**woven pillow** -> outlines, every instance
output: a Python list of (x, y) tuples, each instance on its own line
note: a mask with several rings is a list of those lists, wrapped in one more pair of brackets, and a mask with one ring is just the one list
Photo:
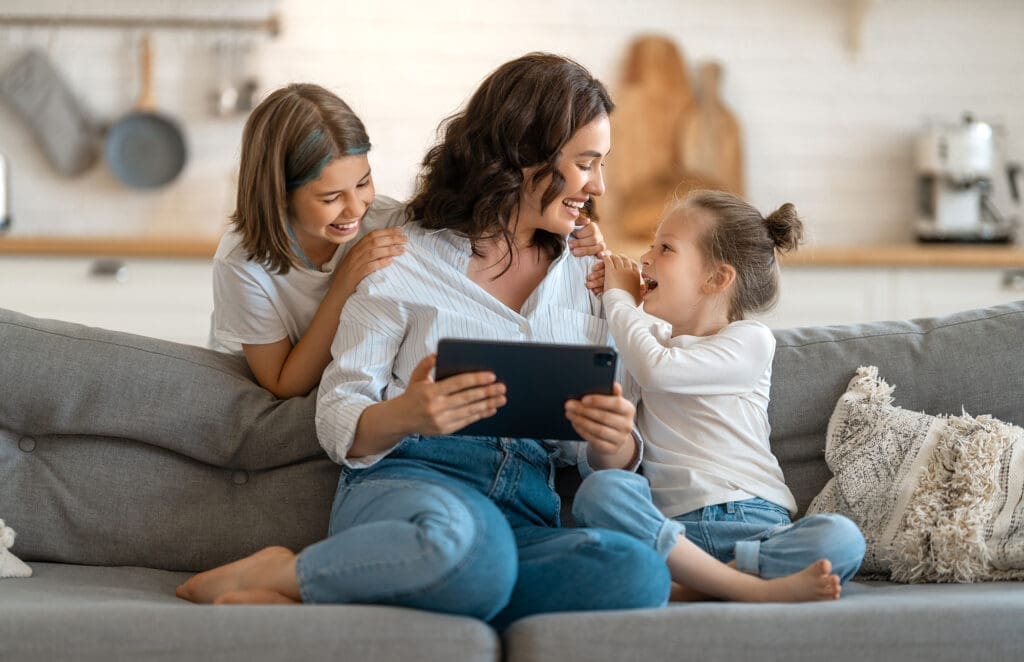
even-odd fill
[(964, 582), (1024, 578), (1024, 429), (984, 416), (933, 416), (896, 407), (892, 403), (893, 388), (880, 379), (876, 367), (861, 367), (839, 400), (828, 424), (825, 458), (834, 476), (812, 502), (807, 514), (837, 512), (852, 518), (861, 528), (868, 543), (862, 574), (888, 574), (898, 582)]

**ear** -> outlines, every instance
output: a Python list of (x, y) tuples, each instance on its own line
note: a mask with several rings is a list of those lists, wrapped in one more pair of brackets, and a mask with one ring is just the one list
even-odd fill
[(710, 271), (702, 289), (705, 294), (716, 294), (724, 292), (730, 288), (735, 281), (737, 273), (735, 268), (731, 265), (722, 263)]

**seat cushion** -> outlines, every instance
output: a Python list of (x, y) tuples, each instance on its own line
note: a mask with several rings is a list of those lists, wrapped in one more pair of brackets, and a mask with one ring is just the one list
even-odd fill
[(962, 660), (1019, 661), (1024, 647), (1024, 591), (1019, 583), (901, 585), (879, 582), (850, 583), (839, 601), (792, 604), (690, 603), (674, 604), (665, 609), (540, 615), (516, 622), (504, 633), (505, 659), (511, 662), (572, 661), (603, 662), (662, 660), (706, 662), (748, 660), (767, 662), (897, 660), (904, 662), (958, 662)]
[(460, 660), (495, 662), (500, 656), (499, 640), (493, 630), (478, 620), (391, 607), (357, 606), (198, 606), (176, 598), (173, 589), (189, 574), (130, 567), (96, 567), (33, 562), (33, 578), (0, 580), (0, 640), (4, 662), (70, 659), (82, 661), (135, 660), (209, 660), (252, 662), (259, 660), (434, 660), (441, 662)]

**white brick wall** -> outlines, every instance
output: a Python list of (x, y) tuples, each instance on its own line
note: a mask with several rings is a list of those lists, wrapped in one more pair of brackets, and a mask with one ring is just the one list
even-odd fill
[[(487, 73), (506, 59), (537, 49), (568, 54), (592, 69), (614, 90), (620, 61), (630, 38), (645, 30), (669, 33), (682, 47), (691, 67), (703, 58), (718, 58), (725, 66), (724, 96), (744, 127), (749, 198), (760, 207), (795, 201), (818, 244), (908, 240), (914, 208), (913, 137), (927, 118), (956, 119), (965, 108), (1006, 126), (1009, 155), (1024, 160), (1024, 3), (1017, 0), (880, 0), (867, 15), (860, 58), (847, 51), (846, 36), (851, 0), (627, 0), (478, 2), (456, 0), (345, 2), (326, 0), (144, 0), (2, 0), (1, 12), (256, 16), (278, 10), (285, 24), (281, 38), (261, 40), (257, 58), (264, 90), (295, 79), (319, 82), (341, 93), (364, 119), (375, 146), (371, 156), (379, 192), (407, 196), (420, 159), (440, 119), (457, 108)], [(159, 107), (184, 121), (192, 154), (184, 175), (171, 186), (154, 193), (129, 192), (101, 165), (78, 179), (64, 180), (53, 173), (12, 111), (0, 104), (0, 150), (10, 158), (17, 234), (119, 234), (180, 232), (217, 236), (233, 203), (233, 180), (243, 119), (211, 118), (207, 111), (211, 45), (219, 35), (175, 32), (154, 34)], [(114, 119), (134, 102), (138, 86), (135, 34), (101, 30), (0, 28), (0, 68), (30, 44), (45, 46), (88, 106), (101, 118)]]

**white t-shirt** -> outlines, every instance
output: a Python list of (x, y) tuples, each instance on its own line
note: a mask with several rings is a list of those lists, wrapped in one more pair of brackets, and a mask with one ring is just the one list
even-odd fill
[(241, 243), (241, 235), (232, 229), (221, 238), (213, 260), (213, 287), (214, 309), (211, 316), (209, 347), (222, 352), (242, 354), (241, 344), (268, 344), (288, 337), (294, 345), (308, 328), (332, 281), (335, 268), (358, 239), (372, 230), (400, 225), (404, 220), (405, 205), (387, 197), (377, 196), (366, 213), (357, 237), (339, 246), (332, 258), (319, 270), (293, 265), (287, 274), (273, 273), (257, 261), (247, 259), (247, 254)]
[(682, 335), (672, 338), (670, 325), (643, 312), (624, 289), (612, 289), (603, 294), (607, 319), (623, 363), (640, 394), (636, 423), (645, 440), (643, 471), (650, 482), (655, 505), (670, 518), (713, 504), (759, 497), (796, 512), (796, 504), (769, 444), (770, 428), (767, 413), (775, 339), (770, 329), (757, 321), (744, 320), (731, 323), (715, 335), (704, 337)]

